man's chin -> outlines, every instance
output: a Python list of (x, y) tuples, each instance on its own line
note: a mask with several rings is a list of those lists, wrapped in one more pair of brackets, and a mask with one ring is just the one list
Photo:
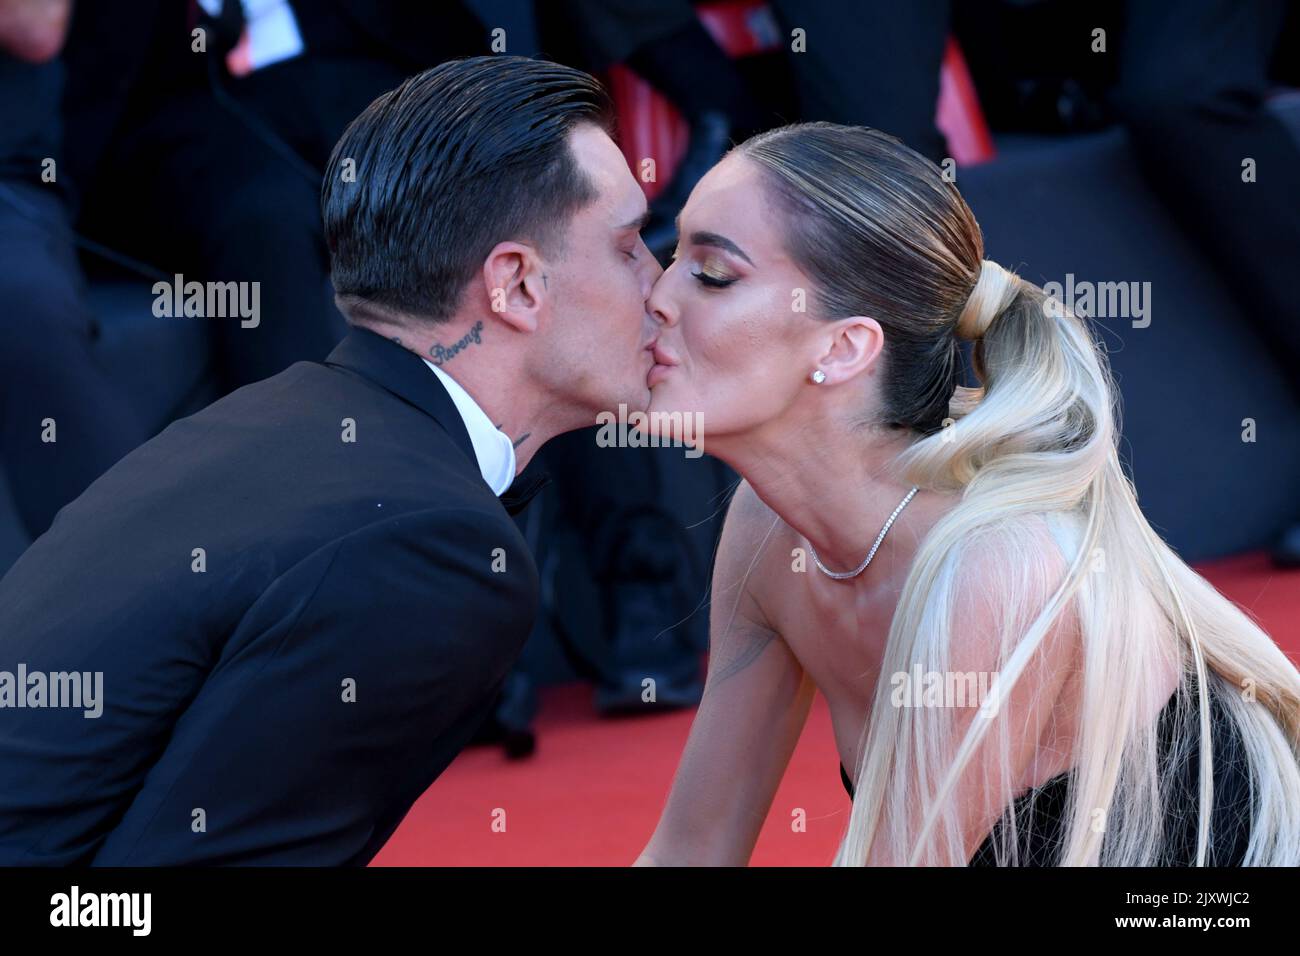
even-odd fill
[(651, 403), (651, 390), (644, 386), (638, 389), (628, 389), (615, 393), (608, 394), (605, 398), (594, 404), (595, 424), (602, 424), (609, 420), (614, 419), (626, 421), (628, 417), (636, 413), (646, 413)]
[(625, 406), (628, 413), (635, 412), (647, 412), (652, 404), (652, 390), (647, 386), (642, 384), (638, 387), (630, 390), (620, 399), (619, 403)]

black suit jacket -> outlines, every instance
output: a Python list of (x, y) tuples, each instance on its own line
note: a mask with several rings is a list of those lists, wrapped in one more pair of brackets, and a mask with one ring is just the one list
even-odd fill
[[(78, 192), (94, 191), (113, 170), (124, 137), (166, 100), (182, 100), (185, 110), (196, 105), (183, 97), (209, 88), (206, 57), (191, 51), (191, 30), (198, 26), (212, 29), (212, 23), (191, 0), (132, 0), (128, 3), (76, 3), (61, 59), (68, 69), (61, 111), (66, 124), (66, 148), (59, 158), (59, 184), (66, 188), (69, 180)], [(292, 0), (291, 4), (306, 51), (307, 69), (290, 68), (280, 97), (263, 105), (281, 127), (289, 108), (320, 118), (331, 132), (323, 156), (346, 125), (378, 94), (398, 85), (403, 78), (455, 57), (489, 53), (488, 30), (462, 0), (439, 0), (433, 3), (404, 0)], [(348, 73), (345, 65), (337, 73), (315, 68), (331, 62), (390, 66), (393, 72), (379, 80), (373, 72)], [(257, 99), (264, 100), (276, 90), (275, 82), (263, 82)], [(208, 50), (219, 50), (221, 39), (212, 35)], [(119, 190), (122, 181), (114, 176), (106, 189)], [(275, 72), (285, 74), (282, 63)]]
[(102, 715), (86, 718), (85, 709), (0, 706), (0, 863), (141, 865), (199, 863), (363, 864), (377, 852), (414, 802), (472, 736), (531, 629), (537, 604), (537, 571), (516, 525), (480, 475), (467, 432), (445, 389), (420, 358), (373, 332), (355, 328), (323, 364), (304, 362), (231, 394), (137, 448), (64, 509), (0, 583), (0, 672), (87, 673), (102, 672)]

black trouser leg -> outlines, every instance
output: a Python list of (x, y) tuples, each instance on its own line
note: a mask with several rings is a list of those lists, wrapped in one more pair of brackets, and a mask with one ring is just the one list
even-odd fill
[[(946, 143), (935, 125), (940, 69), (950, 21), (949, 0), (910, 0), (904, 3), (878, 0), (856, 4), (850, 15), (837, 0), (773, 0), (772, 7), (783, 29), (782, 41), (793, 69), (801, 105), (801, 119), (872, 127), (899, 137), (908, 146), (937, 162), (947, 155)], [(790, 51), (792, 29), (805, 30), (806, 52)]]
[(33, 538), (45, 531), (59, 509), (73, 499), (123, 455), (148, 438), (146, 426), (127, 399), (128, 383), (112, 382), (93, 356), (92, 341), (94, 322), (83, 301), (83, 281), (66, 222), (64, 205), (52, 187), (9, 181), (0, 184), (0, 378), (0, 462), (6, 470), (12, 496), (26, 530)]

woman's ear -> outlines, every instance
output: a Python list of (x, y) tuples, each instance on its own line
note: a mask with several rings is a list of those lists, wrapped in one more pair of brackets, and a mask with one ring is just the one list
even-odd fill
[(524, 243), (506, 241), (497, 244), (490, 252), (484, 262), (483, 271), (484, 288), (490, 310), (508, 324), (520, 331), (533, 333), (537, 329), (541, 314), (549, 299), (548, 284), (543, 273), (544, 264), (534, 248)]
[(849, 380), (872, 366), (882, 350), (884, 341), (883, 330), (875, 319), (861, 316), (855, 316), (833, 321), (829, 330), (829, 339), (823, 339), (824, 351), (816, 366), (825, 374), (824, 384), (836, 384)]

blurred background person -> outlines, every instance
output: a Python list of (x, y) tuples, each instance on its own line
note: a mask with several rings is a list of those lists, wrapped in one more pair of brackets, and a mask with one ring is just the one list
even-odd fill
[(799, 119), (867, 126), (887, 131), (936, 163), (949, 155), (947, 144), (934, 119), (939, 95), (940, 67), (950, 28), (950, 0), (913, 0), (907, 3), (871, 0), (846, 8), (842, 0), (772, 0), (771, 7), (787, 39), (796, 30), (803, 30), (804, 48), (787, 55), (798, 97)]
[(127, 383), (111, 381), (92, 349), (98, 326), (85, 301), (83, 280), (75, 249), (59, 108), (65, 72), (59, 58), (70, 14), (70, 0), (0, 0), (0, 179), (0, 367), (0, 575), (29, 541), (45, 531), (57, 511), (146, 436), (144, 425), (126, 399)]
[(152, 0), (127, 6), (79, 4), (69, 45), (74, 82), (67, 103), (70, 129), (80, 137), (75, 154), (87, 197), (80, 225), (91, 235), (160, 269), (192, 280), (259, 282), (261, 315), (255, 327), (230, 319), (213, 319), (215, 370), (221, 392), (272, 375), (298, 360), (323, 358), (346, 331), (327, 278), (319, 218), (320, 179), (326, 157), (348, 122), (376, 97), (409, 75), (450, 57), (483, 52), (482, 25), (455, 0), (433, 7), (340, 0), (296, 4), (284, 0)]
[[(1243, 304), (1256, 332), (1265, 339), (1300, 402), (1300, 302), (1295, 285), (1300, 255), (1300, 147), (1265, 105), (1270, 86), (1270, 69), (1287, 18), (1288, 0), (1257, 0), (1244, 4), (1226, 0), (1188, 0), (1174, 5), (1154, 0), (1126, 0), (1123, 13), (1116, 105), (1148, 184), (1190, 236), (1211, 257)], [(1297, 490), (1292, 524), (1283, 531), (1272, 552), (1278, 565), (1300, 567), (1300, 494)], [(1246, 162), (1258, 173), (1245, 175)]]
[[(1297, 36), (1297, 5), (1289, 0), (1262, 0), (1245, 4), (1224, 0), (1184, 0), (1176, 5), (1152, 0), (1104, 0), (1084, 8), (1057, 0), (981, 0), (956, 6), (955, 27), (962, 38), (991, 123), (998, 129), (1063, 134), (1122, 124), (1145, 183), (1230, 286), (1253, 330), (1266, 344), (1295, 397), (1300, 402), (1300, 304), (1295, 293), (1295, 264), (1300, 261), (1300, 146), (1267, 104), (1285, 66), (1295, 58), (1280, 55)], [(1300, 497), (1296, 495), (1292, 514), (1271, 549), (1277, 566), (1300, 567)], [(1034, 41), (1045, 36), (1071, 36), (1088, 42), (1049, 44)]]

